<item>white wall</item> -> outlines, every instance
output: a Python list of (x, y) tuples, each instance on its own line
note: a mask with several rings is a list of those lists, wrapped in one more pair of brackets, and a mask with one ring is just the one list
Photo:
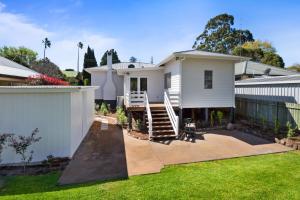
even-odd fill
[(100, 86), (98, 87), (100, 88), (96, 89), (95, 94), (95, 99), (103, 99), (103, 84), (105, 83), (106, 77), (106, 73), (108, 72), (104, 71), (96, 71), (91, 73), (91, 85), (94, 86)]
[[(28, 88), (17, 89), (9, 87), (0, 88), (0, 133), (13, 133), (16, 135), (28, 136), (36, 128), (40, 129), (38, 135), (43, 138), (32, 146), (30, 150), (34, 150), (33, 159), (34, 162), (44, 160), (49, 154), (57, 157), (71, 157), (84, 137), (93, 120), (94, 96), (94, 89), (73, 89), (59, 88), (55, 89), (45, 88)], [(20, 158), (13, 151), (11, 147), (6, 147), (2, 155), (2, 164), (9, 163), (16, 163), (20, 162)]]
[[(189, 58), (184, 60), (182, 64), (182, 108), (192, 108), (215, 107), (235, 107), (234, 89), (234, 63), (231, 61), (211, 60), (205, 59), (197, 59)], [(213, 89), (204, 89), (204, 70), (213, 70)]]
[[(99, 86), (99, 87), (95, 92), (95, 99), (103, 99), (103, 86), (106, 80), (106, 77), (107, 71), (93, 71), (91, 74), (91, 85), (94, 86)], [(118, 76), (116, 72), (114, 70), (112, 75), (114, 83), (115, 83), (117, 96), (122, 96), (124, 95), (123, 80), (123, 76)]]
[(125, 93), (129, 92), (130, 88), (130, 77), (143, 77), (147, 78), (147, 94), (150, 102), (163, 102), (164, 81), (163, 72), (160, 70), (155, 70), (151, 71), (149, 70), (145, 70), (143, 71), (138, 71), (130, 72), (130, 74), (129, 75), (125, 75), (124, 79), (125, 87)]
[(172, 61), (166, 64), (164, 68), (164, 74), (167, 73), (171, 72), (171, 88), (167, 89), (170, 91), (176, 92), (179, 93), (180, 91), (181, 84), (180, 71), (180, 61), (176, 60), (172, 60)]

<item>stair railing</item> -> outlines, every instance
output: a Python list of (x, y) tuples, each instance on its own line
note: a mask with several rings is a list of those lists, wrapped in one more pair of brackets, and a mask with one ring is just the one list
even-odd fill
[(153, 134), (152, 129), (152, 117), (150, 108), (148, 96), (146, 90), (144, 94), (145, 96), (145, 105), (147, 113), (148, 119), (148, 127), (149, 139), (151, 139)]
[(176, 115), (174, 110), (170, 102), (169, 96), (168, 95), (166, 90), (164, 93), (164, 104), (165, 106), (170, 120), (174, 131), (176, 136), (178, 136), (179, 130), (179, 117)]

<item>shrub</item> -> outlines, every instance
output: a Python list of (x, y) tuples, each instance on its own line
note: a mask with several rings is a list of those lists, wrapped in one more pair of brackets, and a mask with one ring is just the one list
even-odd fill
[(41, 137), (37, 137), (38, 129), (36, 128), (31, 134), (31, 135), (27, 137), (23, 136), (15, 136), (13, 135), (9, 137), (9, 142), (8, 146), (12, 147), (15, 151), (15, 153), (20, 155), (23, 163), (24, 174), (25, 173), (26, 167), (32, 160), (34, 151), (33, 150), (28, 153), (28, 148), (33, 144), (37, 142), (41, 139)]
[(118, 123), (122, 125), (123, 127), (126, 122), (127, 122), (127, 118), (124, 111), (121, 107), (118, 106), (117, 109), (116, 113), (117, 115), (117, 119)]
[(100, 113), (102, 113), (105, 117), (107, 115), (109, 111), (106, 103), (104, 101), (101, 105), (100, 109)]
[(261, 116), (261, 124), (263, 129), (267, 128), (266, 127), (266, 118), (263, 116)]
[(286, 125), (287, 129), (287, 137), (289, 138), (294, 136), (297, 129), (297, 125), (295, 128), (292, 128), (292, 123), (288, 121)]
[(84, 85), (85, 86), (91, 85), (89, 83), (89, 79), (84, 79), (83, 83)]
[(222, 111), (217, 111), (217, 117), (220, 127), (222, 124), (222, 122), (224, 115)]
[(274, 122), (274, 131), (275, 135), (278, 135), (280, 130), (280, 123), (278, 119), (277, 118)]
[(68, 86), (69, 84), (69, 83), (60, 79), (52, 77), (46, 76), (48, 75), (41, 75), (43, 74), (39, 75), (31, 76), (26, 79), (26, 83), (29, 85), (59, 85)]
[(215, 118), (214, 120), (215, 115), (215, 111), (211, 111), (210, 116), (210, 124), (212, 128), (214, 126), (214, 122)]

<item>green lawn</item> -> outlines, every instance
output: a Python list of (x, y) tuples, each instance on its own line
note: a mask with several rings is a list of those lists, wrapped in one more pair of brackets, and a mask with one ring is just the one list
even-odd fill
[(0, 192), (0, 199), (102, 199), (187, 199), (290, 199), (300, 199), (300, 153), (295, 151), (287, 153), (258, 156), (199, 163), (182, 165), (170, 166), (163, 169), (161, 173), (149, 175), (132, 177), (126, 180), (122, 180), (106, 182), (97, 182), (95, 183), (60, 187), (55, 185), (60, 174), (56, 173), (38, 176), (26, 176), (12, 177), (8, 179), (6, 185)]

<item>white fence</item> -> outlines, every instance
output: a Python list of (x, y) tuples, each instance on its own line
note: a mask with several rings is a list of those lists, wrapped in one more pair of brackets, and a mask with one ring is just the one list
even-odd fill
[[(11, 133), (18, 135), (29, 136), (34, 128), (39, 128), (38, 136), (42, 137), (40, 141), (34, 144), (30, 150), (34, 150), (33, 159), (34, 162), (44, 160), (49, 155), (60, 157), (72, 157), (77, 148), (86, 134), (93, 121), (94, 113), (94, 90), (98, 87), (84, 87), (62, 86), (23, 86), (17, 87), (0, 87), (0, 134), (7, 133)], [(20, 162), (19, 156), (15, 154), (11, 148), (6, 146), (2, 155), (2, 164), (9, 163), (16, 163)]]

